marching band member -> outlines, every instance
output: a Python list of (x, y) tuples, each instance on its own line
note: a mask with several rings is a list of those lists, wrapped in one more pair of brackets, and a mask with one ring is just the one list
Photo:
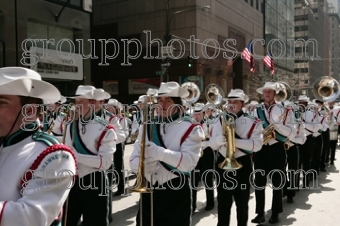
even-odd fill
[[(162, 108), (157, 108), (157, 114), (164, 123), (154, 123), (151, 136), (151, 125), (147, 126), (146, 144), (144, 166), (145, 164), (145, 176), (149, 184), (155, 187), (160, 187), (163, 189), (153, 189), (153, 221), (155, 226), (191, 225), (191, 191), (188, 179), (190, 172), (196, 165), (199, 159), (199, 155), (201, 146), (201, 141), (204, 140), (204, 133), (201, 126), (188, 121), (181, 117), (185, 113), (180, 111), (181, 107), (174, 107), (174, 105), (182, 106), (181, 98), (187, 97), (189, 93), (186, 89), (182, 88), (175, 82), (161, 83), (159, 91), (156, 97), (158, 104)], [(130, 165), (131, 169), (136, 171), (139, 169), (140, 147), (142, 136), (143, 125), (141, 127), (130, 158)], [(143, 225), (150, 225), (151, 193), (142, 193), (142, 213)], [(141, 225), (139, 211), (136, 218), (137, 225)], [(151, 173), (152, 175), (152, 185), (151, 182)], [(181, 123), (177, 122), (181, 119)], [(155, 121), (158, 121), (156, 116)]]
[(116, 149), (117, 136), (113, 127), (100, 117), (95, 115), (95, 108), (97, 95), (95, 95), (95, 87), (91, 86), (78, 86), (75, 99), (77, 107), (78, 113), (80, 117), (73, 120), (66, 132), (66, 144), (72, 148), (76, 154), (78, 165), (78, 177), (74, 185), (71, 189), (69, 197), (67, 216), (67, 225), (76, 225), (83, 214), (83, 225), (89, 225), (108, 226), (108, 217), (109, 199), (107, 185), (105, 182), (107, 179), (106, 171), (112, 166), (113, 159), (113, 155)]
[[(121, 142), (116, 145), (116, 151), (114, 154), (114, 165), (115, 173), (118, 173), (117, 189), (115, 196), (119, 196), (123, 194), (124, 194), (125, 185), (124, 174), (123, 169), (124, 171), (124, 149), (125, 147), (124, 142)], [(126, 118), (121, 116), (120, 113), (123, 108), (122, 104), (120, 103), (115, 99), (110, 99), (108, 102), (108, 108), (107, 106), (108, 111), (117, 116), (117, 119), (122, 128), (122, 130), (124, 133), (125, 137), (128, 137), (129, 133), (129, 129), (127, 126), (128, 124)]]
[(318, 111), (316, 117), (316, 121), (320, 126), (318, 132), (314, 133), (313, 136), (316, 137), (320, 136), (322, 139), (322, 144), (321, 148), (316, 147), (315, 145), (314, 151), (312, 155), (312, 164), (311, 162), (312, 167), (311, 168), (315, 170), (318, 174), (320, 172), (318, 171), (326, 172), (326, 168), (325, 159), (326, 153), (329, 153), (329, 125), (327, 121), (329, 121), (327, 119), (328, 113), (324, 107), (324, 103), (322, 101), (318, 100), (314, 100), (314, 102), (318, 107)]
[[(248, 219), (248, 205), (250, 193), (250, 176), (253, 171), (251, 155), (261, 149), (263, 140), (262, 135), (262, 125), (259, 120), (243, 112), (244, 103), (248, 101), (248, 96), (244, 94), (243, 90), (239, 89), (232, 89), (226, 99), (228, 102), (228, 112), (225, 117), (227, 121), (231, 117), (233, 118), (235, 129), (235, 141), (226, 141), (230, 144), (234, 143), (235, 147), (235, 152), (233, 154), (237, 162), (242, 165), (242, 168), (234, 170), (234, 173), (220, 168), (220, 164), (224, 161), (226, 157), (233, 158), (225, 155), (231, 150), (227, 150), (228, 144), (225, 143), (224, 132), (221, 123), (217, 123), (212, 132), (212, 136), (217, 138), (223, 136), (225, 144), (217, 143), (218, 147), (214, 147), (219, 150), (216, 168), (221, 182), (217, 185), (218, 215), (218, 226), (225, 226), (229, 225), (230, 219), (230, 213), (233, 201), (235, 201), (237, 212), (237, 226), (243, 226), (247, 225)], [(236, 181), (235, 183), (231, 181)]]
[(109, 196), (109, 222), (112, 222), (112, 188), (114, 177), (118, 176), (113, 174), (118, 174), (119, 179), (116, 183), (121, 190), (120, 190), (118, 195), (122, 194), (124, 190), (124, 183), (120, 180), (124, 181), (123, 176), (123, 172), (119, 172), (118, 170), (114, 171), (116, 167), (115, 166), (115, 158), (117, 154), (117, 158), (122, 158), (123, 149), (123, 145), (122, 145), (125, 141), (126, 137), (122, 127), (120, 123), (119, 116), (120, 111), (115, 111), (114, 110), (115, 114), (112, 113), (107, 109), (113, 107), (112, 105), (105, 105), (105, 100), (110, 99), (111, 95), (100, 88), (98, 88), (93, 91), (95, 103), (95, 114), (113, 127), (117, 136), (116, 145), (116, 150), (113, 155), (113, 161), (111, 166), (107, 172), (108, 176), (110, 189)]
[(286, 153), (287, 153), (287, 164), (286, 162), (288, 172), (287, 173), (287, 181), (285, 184), (283, 192), (283, 197), (287, 195), (287, 203), (292, 203), (294, 202), (293, 198), (295, 197), (296, 191), (299, 187), (299, 174), (296, 173), (299, 168), (299, 150), (297, 146), (302, 145), (306, 142), (307, 138), (306, 136), (304, 122), (300, 119), (302, 118), (301, 113), (294, 104), (288, 101), (283, 102), (286, 111), (290, 111), (292, 118), (284, 118), (283, 125), (291, 123), (298, 123), (297, 128), (296, 136), (290, 140), (290, 146)]
[(321, 127), (319, 121), (318, 115), (313, 106), (313, 104), (306, 95), (300, 95), (298, 99), (302, 122), (304, 123), (306, 136), (307, 138), (304, 144), (299, 145), (299, 149), (300, 159), (299, 168), (303, 170), (304, 174), (303, 175), (303, 180), (302, 187), (305, 188), (309, 186), (310, 177), (305, 174), (307, 172), (312, 168), (312, 157), (315, 149), (321, 150), (322, 146), (322, 137), (318, 131)]
[[(260, 170), (262, 171), (255, 174), (255, 186), (258, 186), (255, 190), (256, 204), (256, 210), (257, 216), (252, 221), (252, 223), (261, 223), (265, 222), (264, 209), (265, 211), (265, 187), (267, 180), (268, 173), (269, 173), (273, 170), (278, 170), (285, 173), (286, 154), (285, 143), (292, 139), (296, 136), (296, 129), (295, 124), (291, 124), (283, 125), (283, 120), (286, 111), (275, 103), (274, 96), (280, 92), (279, 87), (276, 83), (266, 82), (264, 86), (257, 89), (258, 93), (262, 94), (264, 101), (263, 105), (255, 110), (256, 115), (262, 122), (265, 130), (270, 126), (274, 126), (276, 135), (276, 139), (271, 137), (267, 143), (263, 145), (261, 150), (254, 155), (254, 166), (255, 170)], [(272, 214), (269, 220), (269, 223), (274, 223), (278, 222), (278, 215), (283, 211), (282, 194), (282, 189), (273, 189), (272, 208)], [(271, 174), (272, 183), (275, 188), (280, 188), (282, 181), (282, 176), (279, 172)], [(268, 137), (263, 137), (264, 141)]]
[[(50, 104), (58, 101), (61, 95), (57, 88), (51, 84), (41, 80), (41, 76), (36, 72), (26, 68), (14, 67), (0, 68), (0, 137), (2, 137), (0, 145), (1, 154), (0, 157), (0, 163), (1, 167), (0, 176), (2, 183), (0, 183), (0, 222), (2, 226), (23, 225), (36, 225), (47, 226), (51, 225), (61, 211), (64, 203), (70, 191), (76, 171), (76, 164), (74, 154), (70, 148), (58, 142), (54, 137), (40, 131), (38, 131), (37, 115), (40, 111), (33, 107), (26, 107), (26, 105), (35, 105)], [(60, 215), (59, 220), (54, 222), (55, 225), (60, 224)]]
[(214, 194), (213, 173), (209, 172), (209, 170), (214, 170), (215, 158), (214, 150), (218, 150), (211, 147), (220, 146), (220, 142), (224, 142), (225, 138), (221, 135), (219, 139), (214, 139), (210, 136), (213, 130), (213, 127), (218, 124), (213, 122), (212, 120), (204, 119), (205, 115), (204, 109), (205, 105), (202, 103), (196, 103), (190, 113), (196, 122), (200, 123), (203, 128), (205, 136), (205, 140), (202, 144), (202, 155), (199, 160), (191, 177), (192, 181), (191, 182), (193, 186), (192, 193), (192, 210), (194, 213), (196, 209), (197, 193), (197, 187), (200, 181), (204, 182), (203, 184), (205, 189), (206, 195), (207, 200), (205, 210), (210, 210), (214, 208)]
[(333, 165), (334, 165), (335, 156), (336, 148), (338, 137), (338, 124), (340, 112), (340, 108), (338, 106), (334, 106), (334, 102), (329, 102), (329, 107), (332, 112), (333, 118), (334, 116), (334, 122), (333, 120), (330, 126), (330, 164)]

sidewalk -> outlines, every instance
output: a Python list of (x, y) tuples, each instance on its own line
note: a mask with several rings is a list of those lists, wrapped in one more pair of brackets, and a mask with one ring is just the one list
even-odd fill
[[(266, 221), (263, 225), (278, 225), (283, 226), (287, 225), (302, 226), (319, 226), (338, 225), (340, 221), (340, 215), (338, 209), (340, 205), (340, 177), (339, 177), (340, 159), (334, 165), (327, 167), (327, 172), (321, 172), (318, 179), (319, 189), (300, 190), (294, 199), (294, 203), (290, 204), (286, 203), (286, 198), (283, 199), (284, 212), (279, 217), (280, 221), (276, 224), (269, 224), (268, 221), (271, 214), (270, 210), (272, 193), (269, 187), (266, 188)], [(129, 196), (113, 197), (113, 222), (109, 225), (114, 226), (124, 226), (135, 225), (135, 216), (137, 215), (139, 194), (135, 192)], [(197, 210), (193, 216), (192, 221), (192, 225), (203, 226), (217, 225), (217, 202), (215, 202), (215, 209), (208, 211), (204, 211), (205, 203), (205, 193), (202, 188), (198, 193), (198, 197)], [(249, 214), (248, 225), (257, 225), (250, 222), (255, 216), (255, 194), (252, 189), (249, 202)], [(133, 145), (126, 145), (125, 149), (124, 162), (127, 170), (129, 167), (129, 158), (133, 149)], [(231, 211), (231, 217), (230, 226), (237, 226), (236, 215), (236, 208), (234, 204)], [(134, 181), (133, 179), (128, 184), (133, 185)], [(339, 148), (337, 152), (339, 158)]]

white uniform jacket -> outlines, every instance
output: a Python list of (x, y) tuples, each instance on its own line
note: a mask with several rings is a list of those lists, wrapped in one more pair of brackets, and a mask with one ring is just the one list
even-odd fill
[[(292, 110), (291, 110), (294, 115), (295, 119), (295, 123), (297, 123), (296, 129), (297, 127), (296, 136), (293, 138), (291, 138), (290, 147), (295, 146), (293, 145), (298, 144), (302, 145), (306, 142), (307, 138), (307, 134), (306, 136), (307, 131), (305, 127), (305, 124), (303, 120), (302, 112), (296, 111), (295, 112), (293, 108)], [(311, 134), (310, 132), (309, 134)]]
[(113, 126), (117, 137), (116, 141), (116, 145), (117, 144), (125, 142), (126, 138), (125, 132), (124, 132), (122, 127), (118, 116), (104, 109), (100, 109), (96, 114), (98, 116), (102, 118), (102, 120), (104, 120), (108, 122), (109, 124)]
[[(20, 130), (13, 134), (0, 145), (1, 154), (0, 155), (0, 213), (0, 224), (3, 226), (25, 226), (23, 225), (50, 226), (59, 214), (73, 184), (73, 180), (76, 173), (76, 168), (75, 155), (69, 147), (60, 144), (51, 136), (41, 132), (34, 135), (34, 131), (26, 131)], [(40, 139), (51, 140), (55, 143), (49, 144), (42, 141), (37, 141), (32, 138), (37, 137)]]
[(318, 114), (311, 110), (306, 109), (306, 110), (301, 111), (301, 118), (304, 124), (306, 132), (306, 136), (308, 136), (315, 133), (318, 133), (318, 130), (321, 129), (321, 125), (318, 121)]
[[(260, 105), (254, 112), (255, 117), (261, 119), (259, 120), (263, 120), (259, 117), (257, 110), (258, 112), (258, 108), (263, 109), (266, 119), (269, 124), (273, 124), (276, 132), (277, 132), (288, 139), (288, 140), (292, 140), (296, 135), (296, 123), (285, 123), (284, 124), (284, 120), (287, 118), (291, 119), (289, 121), (292, 122), (291, 118), (293, 117), (291, 111), (287, 111), (283, 106), (279, 104), (275, 104), (271, 105), (267, 110), (263, 103), (261, 107)], [(272, 145), (278, 142), (280, 142), (273, 138), (269, 140), (268, 145)]]
[(321, 114), (320, 112), (316, 112), (315, 114), (316, 114), (315, 118), (315, 122), (319, 125), (319, 127), (318, 131), (313, 133), (313, 137), (315, 137), (320, 136), (322, 131), (326, 131), (329, 127), (329, 125), (327, 121), (327, 117), (326, 116)]
[(93, 172), (98, 171), (108, 170), (112, 164), (113, 160), (113, 154), (116, 149), (116, 144), (117, 136), (115, 130), (103, 120), (97, 116), (93, 120), (89, 120), (87, 123), (83, 123), (79, 120), (73, 121), (68, 127), (66, 134), (65, 144), (72, 148), (76, 154), (78, 165), (78, 174), (80, 178), (84, 176)]
[(141, 122), (143, 118), (143, 111), (137, 111), (137, 113), (133, 115), (133, 119), (131, 127), (131, 134), (132, 134), (136, 133), (139, 129)]
[[(263, 139), (262, 134), (263, 128), (261, 122), (257, 119), (241, 111), (236, 115), (235, 128), (235, 148), (236, 146), (235, 158), (237, 158), (246, 155), (251, 155), (255, 152), (259, 151), (262, 147)], [(216, 137), (223, 136), (222, 125), (220, 120), (218, 123), (214, 124), (214, 128), (212, 132), (212, 137)], [(226, 157), (227, 148), (226, 148), (228, 144), (217, 146), (216, 142), (214, 142), (214, 139), (211, 139), (211, 143), (215, 150), (219, 150), (220, 154)], [(229, 142), (231, 141), (226, 141)]]
[[(159, 130), (160, 136), (165, 145), (163, 162), (184, 173), (188, 173), (194, 169), (200, 157), (201, 143), (205, 138), (203, 130), (200, 124), (194, 124), (189, 121), (184, 121), (178, 122), (176, 119), (171, 122), (154, 124), (154, 127), (159, 126)], [(140, 143), (142, 139), (143, 123), (140, 127), (138, 137), (134, 145), (133, 151), (130, 157), (130, 167), (133, 171), (137, 172), (139, 164), (140, 148)], [(179, 176), (172, 173), (168, 170), (159, 162), (157, 163), (157, 175), (153, 174), (153, 185), (158, 181), (159, 185)], [(145, 175), (148, 181), (151, 181), (150, 172), (145, 172)], [(148, 142), (148, 136), (144, 139)], [(155, 131), (158, 128), (154, 128)]]
[(120, 124), (122, 128), (122, 132), (123, 131), (126, 138), (129, 136), (129, 131), (130, 131), (129, 127), (130, 121), (129, 123), (130, 119), (129, 118), (120, 116), (119, 119), (119, 124)]

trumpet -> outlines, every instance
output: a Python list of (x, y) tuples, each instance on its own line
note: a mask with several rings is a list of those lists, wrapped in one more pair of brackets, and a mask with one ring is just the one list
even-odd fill
[(236, 161), (235, 156), (236, 149), (235, 142), (235, 122), (231, 116), (229, 119), (227, 124), (226, 121), (225, 117), (221, 113), (222, 127), (223, 134), (227, 139), (227, 143), (226, 147), (227, 149), (226, 153), (226, 157), (223, 162), (222, 162), (217, 166), (221, 169), (226, 170), (236, 170), (242, 168), (242, 165)]

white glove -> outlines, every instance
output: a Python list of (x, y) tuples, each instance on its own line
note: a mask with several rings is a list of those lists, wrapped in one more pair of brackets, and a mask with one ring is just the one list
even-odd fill
[(156, 161), (152, 158), (146, 158), (144, 161), (145, 173), (146, 175), (151, 173), (152, 172), (156, 172), (159, 168), (159, 161)]
[(147, 142), (146, 144), (145, 157), (146, 159), (151, 158), (154, 160), (152, 161), (163, 161), (165, 150), (163, 147), (158, 146), (152, 142)]
[(215, 138), (215, 141), (218, 146), (221, 146), (226, 144), (226, 138), (223, 136), (219, 136)]

